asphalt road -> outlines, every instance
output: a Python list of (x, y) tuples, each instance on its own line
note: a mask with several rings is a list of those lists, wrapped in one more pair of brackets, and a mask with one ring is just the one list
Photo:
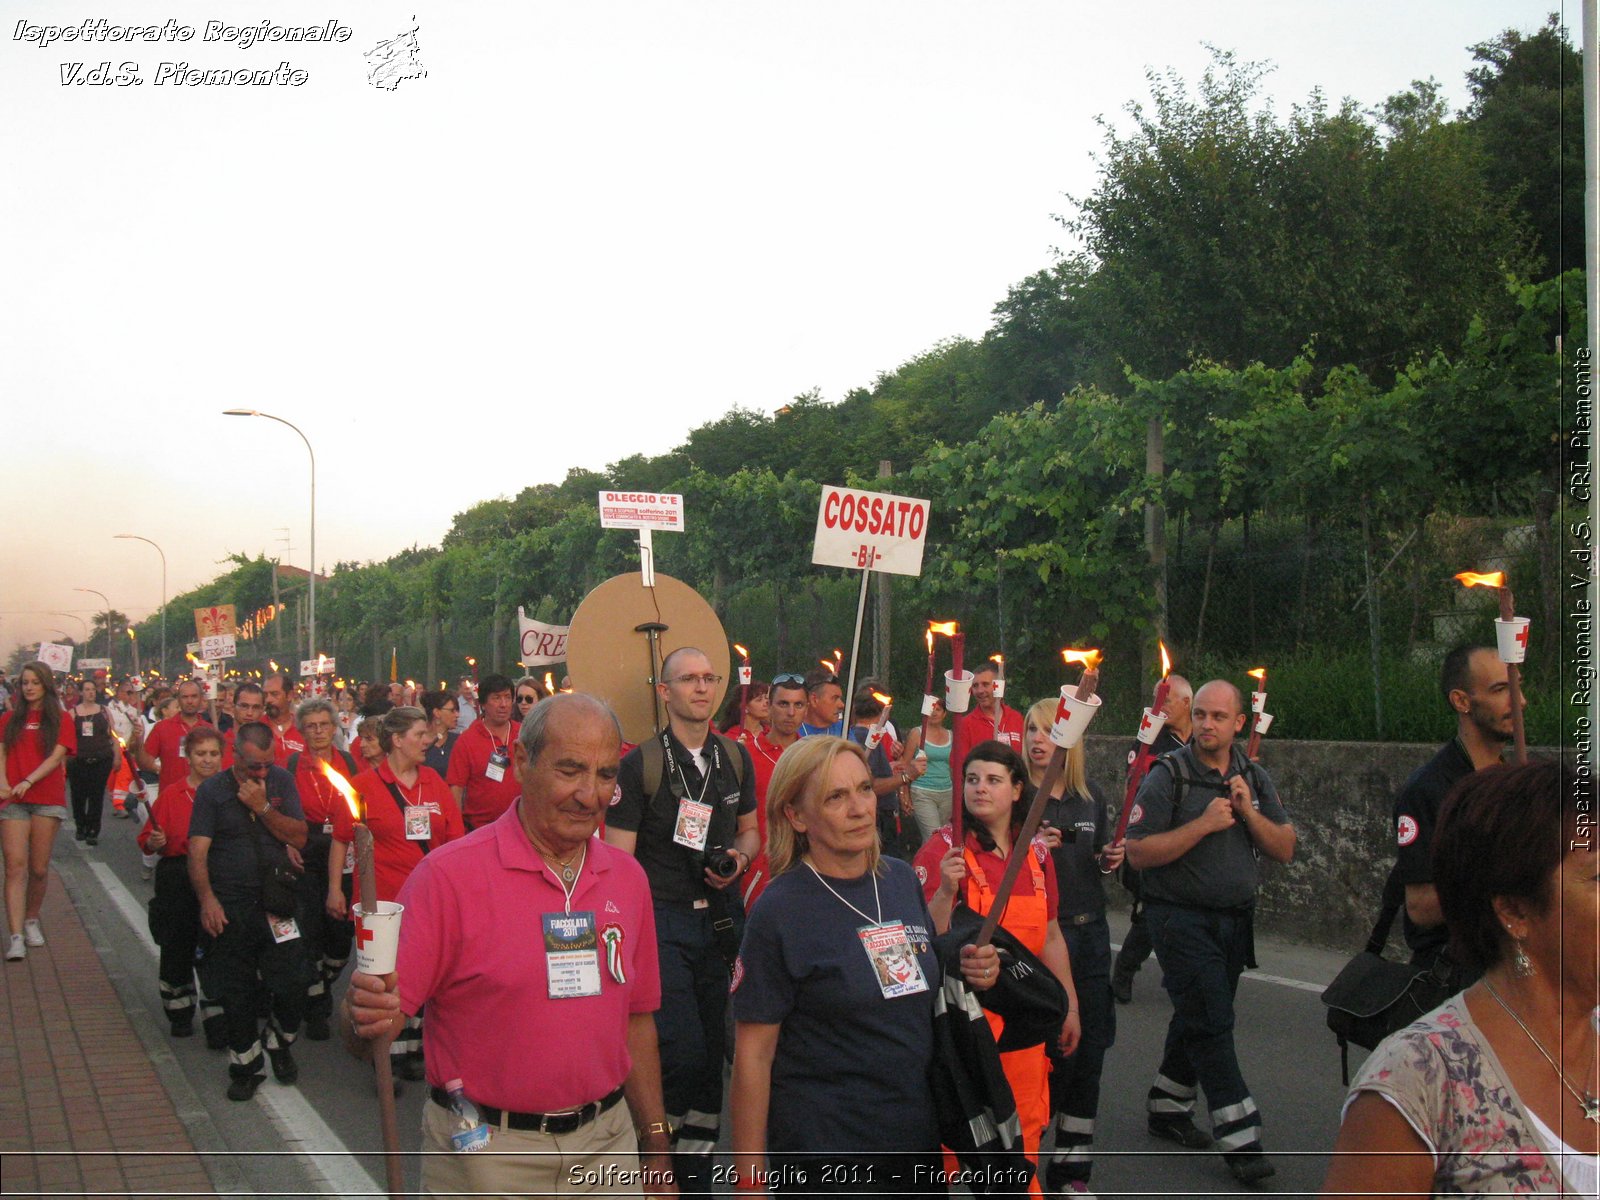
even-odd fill
[[(54, 858), (143, 1039), (203, 1151), (212, 1153), (231, 1189), (275, 1195), (372, 1193), (381, 1190), (384, 1168), (372, 1152), (381, 1146), (371, 1068), (348, 1057), (337, 1041), (296, 1044), (300, 1081), (290, 1088), (269, 1079), (249, 1104), (227, 1101), (226, 1055), (207, 1050), (201, 1037), (176, 1042), (168, 1037), (157, 991), (154, 952), (142, 920), (152, 885), (142, 880), (133, 824), (107, 816), (99, 847), (89, 849), (73, 842), (68, 822)], [(1343, 1098), (1336, 1045), (1326, 1027), (1318, 994), (1348, 956), (1317, 949), (1259, 939), (1260, 969), (1241, 980), (1236, 1009), (1241, 1065), (1265, 1120), (1264, 1141), (1279, 1171), (1257, 1194), (1309, 1196), (1321, 1186)], [(1170, 1009), (1153, 958), (1137, 978), (1133, 1004), (1118, 1007), (1118, 1038), (1106, 1061), (1092, 1186), (1101, 1197), (1230, 1195), (1250, 1190), (1236, 1185), (1215, 1152), (1187, 1152), (1151, 1138), (1145, 1130), (1144, 1097), (1159, 1059)], [(416, 1149), (425, 1085), (411, 1083), (398, 1102), (402, 1148)], [(407, 1159), (408, 1183), (416, 1187), (417, 1159)], [(1113, 915), (1113, 940), (1119, 938), (1123, 919)]]

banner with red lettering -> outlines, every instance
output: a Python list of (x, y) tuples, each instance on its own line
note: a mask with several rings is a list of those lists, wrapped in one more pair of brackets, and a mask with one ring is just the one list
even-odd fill
[(566, 661), (566, 644), (569, 627), (548, 625), (525, 617), (523, 607), (518, 607), (518, 619), (520, 636), (518, 660), (526, 667), (544, 666)]
[(916, 576), (920, 575), (931, 502), (925, 500), (824, 485), (820, 501), (812, 562), (816, 564)]

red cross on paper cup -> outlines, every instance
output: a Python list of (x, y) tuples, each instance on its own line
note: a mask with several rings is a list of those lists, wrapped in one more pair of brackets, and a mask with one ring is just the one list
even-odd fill
[(1164, 713), (1159, 714), (1154, 712), (1149, 708), (1145, 708), (1143, 713), (1137, 735), (1137, 739), (1140, 743), (1148, 745), (1153, 743), (1164, 727), (1167, 718)]
[(1524, 617), (1513, 617), (1509, 621), (1497, 617), (1495, 621), (1499, 659), (1508, 664), (1518, 664), (1525, 660), (1528, 643), (1530, 620)]
[(395, 970), (403, 906), (391, 901), (379, 901), (375, 912), (366, 913), (360, 905), (354, 906), (357, 927), (356, 944), (357, 969), (368, 975), (383, 975)]

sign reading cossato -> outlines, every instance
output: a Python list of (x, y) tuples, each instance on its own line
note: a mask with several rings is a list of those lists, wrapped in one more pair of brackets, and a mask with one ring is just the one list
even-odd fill
[(812, 560), (814, 564), (919, 576), (931, 505), (926, 500), (825, 485), (821, 495)]

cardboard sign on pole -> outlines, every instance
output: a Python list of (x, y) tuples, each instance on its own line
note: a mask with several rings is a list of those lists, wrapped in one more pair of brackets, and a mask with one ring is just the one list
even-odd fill
[(72, 645), (40, 642), (37, 659), (53, 671), (67, 674), (71, 669), (74, 650)]
[(236, 638), (231, 634), (202, 637), (200, 645), (200, 657), (208, 662), (229, 659), (236, 656)]
[(325, 674), (336, 673), (336, 658), (319, 655), (317, 659), (301, 660), (299, 672), (301, 677), (319, 676)]
[(920, 574), (931, 504), (926, 500), (824, 485), (819, 506), (812, 560), (814, 564), (916, 576)]
[(194, 609), (194, 614), (197, 638), (203, 640), (208, 637), (236, 634), (235, 606), (230, 604)]
[(600, 522), (603, 529), (638, 529), (642, 585), (647, 588), (656, 586), (653, 552), (653, 531), (684, 532), (683, 495), (644, 492), (602, 491), (598, 494)]

